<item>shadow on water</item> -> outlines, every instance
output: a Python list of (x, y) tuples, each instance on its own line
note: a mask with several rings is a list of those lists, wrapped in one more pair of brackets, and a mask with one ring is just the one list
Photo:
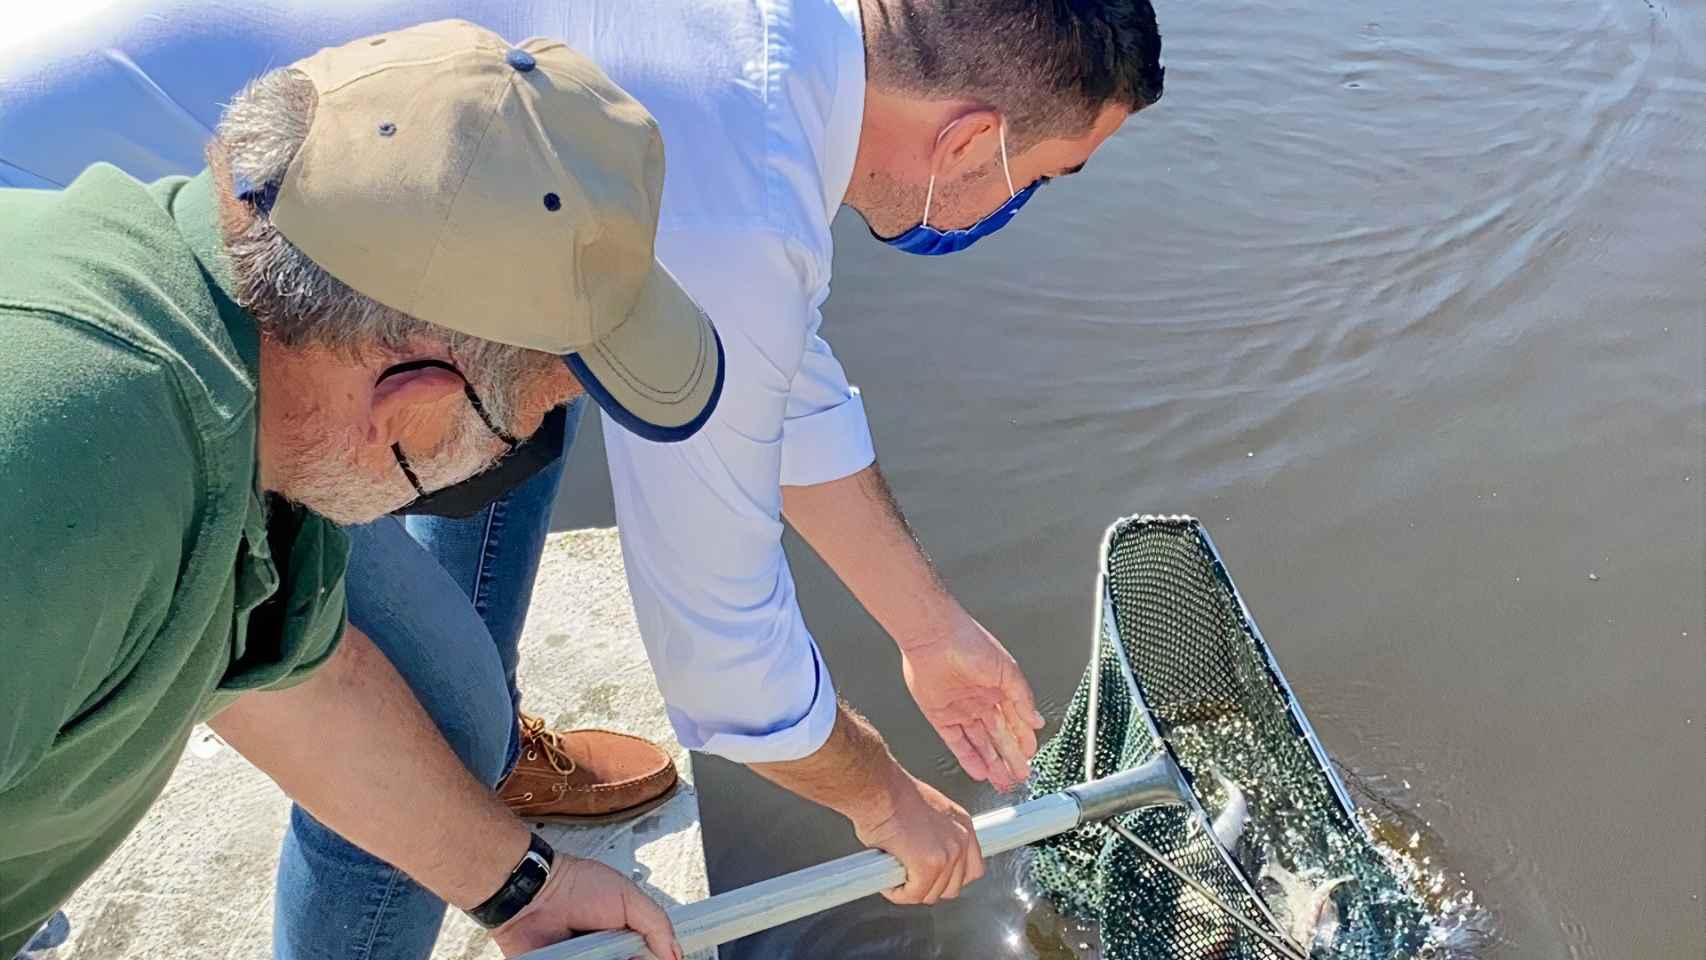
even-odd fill
[[(909, 259), (872, 243), (846, 218), (825, 331), (866, 400), (886, 472), (949, 584), (1017, 656), (1051, 716), (1059, 716), (1086, 662), (1096, 544), (1105, 525), (1128, 512), (1192, 512), (1207, 521), (1326, 747), (1378, 797), (1394, 845), (1414, 848), (1453, 896), (1471, 889), (1497, 931), (1477, 952), (1486, 959), (1698, 956), (1703, 874), (1701, 704), (1706, 702), (1706, 557), (1706, 185), (1706, 19), (1675, 0), (1537, 0), (1338, 4), (1246, 2), (1160, 5), (1170, 83), (1163, 103), (1131, 122), (1077, 178), (1042, 193), (1010, 230), (948, 261)], [(737, 943), (723, 957), (1064, 957), (1081, 941), (1027, 899), (1012, 856), (956, 904), (910, 911), (873, 899)], [(841, 693), (878, 722), (901, 761), (974, 811), (1010, 803), (962, 776), (904, 693), (893, 647), (812, 555), (789, 538), (799, 593)], [(716, 758), (696, 758), (712, 887), (721, 891), (852, 851), (847, 824)], [(609, 522), (595, 440), (579, 450), (562, 518)]]

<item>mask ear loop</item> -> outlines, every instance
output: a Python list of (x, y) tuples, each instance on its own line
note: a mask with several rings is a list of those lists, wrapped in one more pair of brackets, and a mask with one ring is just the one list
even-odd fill
[(444, 368), (455, 374), (463, 381), (465, 397), (479, 418), (489, 431), (493, 434), (512, 451), (521, 444), (521, 440), (499, 426), (487, 410), (480, 397), (461, 369), (454, 364), (454, 354), (451, 363), (445, 363), (441, 361), (425, 361), (432, 365)]
[[(448, 370), (462, 379), (466, 398), (480, 420), (512, 452), (520, 445), (521, 440), (502, 428), (495, 422), (466, 376), (452, 363), (434, 359), (423, 359), (394, 366), (383, 373), (378, 382), (402, 372), (430, 367)], [(410, 461), (399, 443), (393, 443), (391, 449), (397, 464), (420, 499), (425, 499), (428, 495)]]
[[(1001, 118), (1001, 127), (996, 129), (1001, 139), (1001, 176), (1007, 177), (1007, 200), (1013, 200), (1018, 194), (1017, 189), (1013, 189), (1013, 170), (1007, 164), (1007, 118)], [(925, 215), (918, 220), (919, 227), (928, 227), (930, 223), (930, 203), (937, 195), (937, 176), (930, 174), (930, 185), (925, 190)], [(942, 143), (942, 139), (950, 131), (944, 130), (937, 135), (937, 143)]]
[[(1010, 194), (1010, 200), (1017, 195), (1011, 176), (1005, 139), (1005, 121), (1004, 117), (998, 129), (999, 143), (1004, 175)], [(928, 227), (928, 220), (933, 198), (933, 190), (936, 176), (933, 172), (928, 183), (926, 200), (920, 223), (922, 227)], [(937, 143), (947, 133), (945, 128), (938, 136)]]
[(486, 409), (483, 403), (474, 389), (464, 378), (464, 390), (466, 398), (478, 416), (491, 433), (513, 451), (522, 441), (499, 426)]
[[(463, 381), (466, 398), (484, 425), (501, 441), (512, 450), (521, 444), (521, 440), (498, 425), (490, 414), (465, 374), (453, 363), (435, 359), (423, 359), (396, 365), (386, 370), (380, 377), (378, 382), (400, 373), (426, 368), (444, 369), (454, 374)], [(405, 473), (410, 470), (405, 466)]]
[(1007, 149), (1005, 143), (1005, 121), (1003, 118), (999, 131), (1000, 148), (1004, 174), (1010, 193), (1010, 200), (1016, 195), (1008, 163)]
[(400, 443), (393, 443), (391, 449), (398, 465), (408, 481), (417, 494), (417, 498), (424, 498), (428, 495), (421, 483), (411, 463), (401, 448)]

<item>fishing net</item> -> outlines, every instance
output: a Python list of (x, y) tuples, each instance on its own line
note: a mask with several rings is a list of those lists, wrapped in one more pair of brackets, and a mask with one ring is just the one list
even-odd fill
[(1429, 913), (1389, 852), (1375, 843), (1303, 715), (1201, 523), (1185, 517), (1137, 517), (1116, 523), (1105, 537), (1094, 654), (1061, 728), (1035, 758), (1035, 797), (1139, 765), (1166, 750), (1191, 786), (1184, 805), (1142, 809), (1116, 821), (1216, 896), (1218, 906), (1106, 825), (1095, 825), (1041, 843), (1031, 863), (1034, 882), (1059, 908), (1099, 922), (1104, 956), (1112, 960), (1287, 960), (1286, 955), (1227, 916), (1227, 908), (1318, 960), (1385, 960), (1418, 955), (1428, 935)]

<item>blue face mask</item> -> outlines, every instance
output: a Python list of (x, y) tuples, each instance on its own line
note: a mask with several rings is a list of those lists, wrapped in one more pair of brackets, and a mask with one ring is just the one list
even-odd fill
[(964, 250), (980, 239), (996, 232), (1009, 223), (1040, 186), (1047, 182), (1047, 178), (1040, 179), (1021, 191), (1014, 191), (1005, 148), (1005, 126), (1004, 121), (999, 132), (1002, 164), (1011, 198), (997, 209), (966, 228), (954, 230), (942, 230), (928, 225), (935, 178), (933, 173), (929, 183), (923, 216), (919, 224), (891, 239), (872, 234), (885, 243), (906, 253), (928, 256), (939, 256)]

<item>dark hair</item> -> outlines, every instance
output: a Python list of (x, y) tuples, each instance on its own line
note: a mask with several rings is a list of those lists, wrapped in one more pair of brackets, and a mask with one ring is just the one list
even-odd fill
[(1027, 145), (1051, 135), (1080, 135), (1109, 104), (1122, 104), (1134, 112), (1156, 102), (1162, 95), (1161, 39), (1150, 0), (865, 0), (867, 71), (874, 87), (936, 99), (971, 98), (982, 100), (999, 109), (1007, 120), (1011, 139)]

